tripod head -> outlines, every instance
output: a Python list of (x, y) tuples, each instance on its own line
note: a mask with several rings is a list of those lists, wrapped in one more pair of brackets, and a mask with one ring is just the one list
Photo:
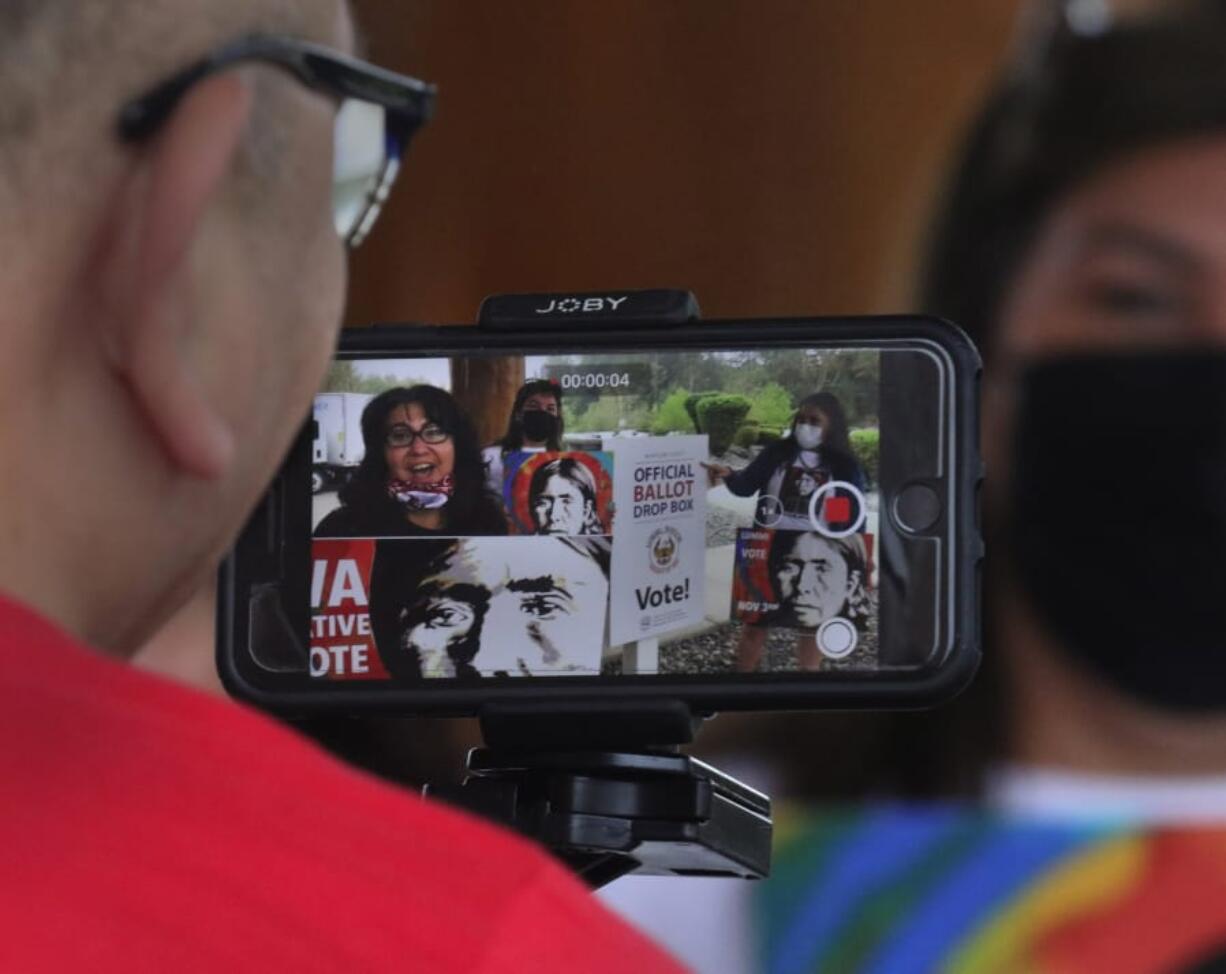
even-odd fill
[(770, 799), (707, 764), (679, 753), (679, 745), (691, 742), (700, 722), (683, 702), (666, 700), (651, 704), (623, 705), (606, 701), (572, 701), (560, 706), (522, 704), (490, 706), (481, 712), (484, 746), (468, 753), (466, 780), (456, 789), (427, 786), (426, 791), (538, 840), (594, 889), (626, 874), (762, 878), (768, 875), (772, 829)]

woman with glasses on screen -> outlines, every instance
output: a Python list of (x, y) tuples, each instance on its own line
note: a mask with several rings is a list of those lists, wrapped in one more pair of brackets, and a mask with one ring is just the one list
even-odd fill
[(316, 537), (352, 537), (504, 535), (507, 530), (505, 517), (495, 498), (485, 488), (480, 451), (472, 423), (448, 392), (428, 385), (389, 389), (370, 401), (363, 412), (361, 424), (366, 452), (354, 476), (339, 492), (340, 507), (323, 518), (315, 530)]

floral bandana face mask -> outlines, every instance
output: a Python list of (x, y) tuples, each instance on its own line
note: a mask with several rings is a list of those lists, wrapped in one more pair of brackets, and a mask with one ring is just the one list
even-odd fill
[(428, 483), (416, 483), (400, 480), (389, 481), (387, 485), (388, 495), (394, 500), (404, 505), (410, 510), (434, 510), (444, 507), (449, 501), (454, 491), (454, 477), (449, 475), (439, 481)]

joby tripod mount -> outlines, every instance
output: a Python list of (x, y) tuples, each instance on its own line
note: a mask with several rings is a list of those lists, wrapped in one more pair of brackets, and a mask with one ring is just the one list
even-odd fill
[(679, 745), (691, 742), (700, 722), (679, 700), (623, 706), (615, 702), (575, 700), (562, 706), (524, 703), (485, 707), (480, 718), (485, 746), (471, 750), (467, 759), (467, 779), (451, 789), (427, 786), (426, 792), (504, 824), (543, 844), (594, 889), (626, 874), (764, 878), (769, 872), (772, 827), (770, 799), (707, 764), (679, 753)]

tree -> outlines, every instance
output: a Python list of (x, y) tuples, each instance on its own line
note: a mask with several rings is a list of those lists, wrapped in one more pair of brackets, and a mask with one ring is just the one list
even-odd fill
[(694, 425), (685, 407), (689, 392), (683, 389), (675, 389), (664, 399), (655, 415), (650, 429), (654, 434), (661, 435), (671, 432), (694, 433)]
[(566, 426), (568, 432), (617, 431), (623, 429), (645, 430), (651, 425), (651, 415), (647, 409), (637, 406), (627, 397), (608, 396), (595, 402), (588, 408), (577, 414), (568, 414)]
[(763, 426), (778, 428), (786, 427), (791, 421), (794, 411), (793, 397), (782, 386), (775, 382), (769, 382), (755, 394), (750, 396), (753, 405), (747, 418)]
[(697, 411), (701, 428), (708, 434), (710, 450), (713, 456), (724, 455), (732, 444), (736, 433), (751, 407), (751, 401), (744, 396), (713, 393), (701, 397), (697, 402)]

